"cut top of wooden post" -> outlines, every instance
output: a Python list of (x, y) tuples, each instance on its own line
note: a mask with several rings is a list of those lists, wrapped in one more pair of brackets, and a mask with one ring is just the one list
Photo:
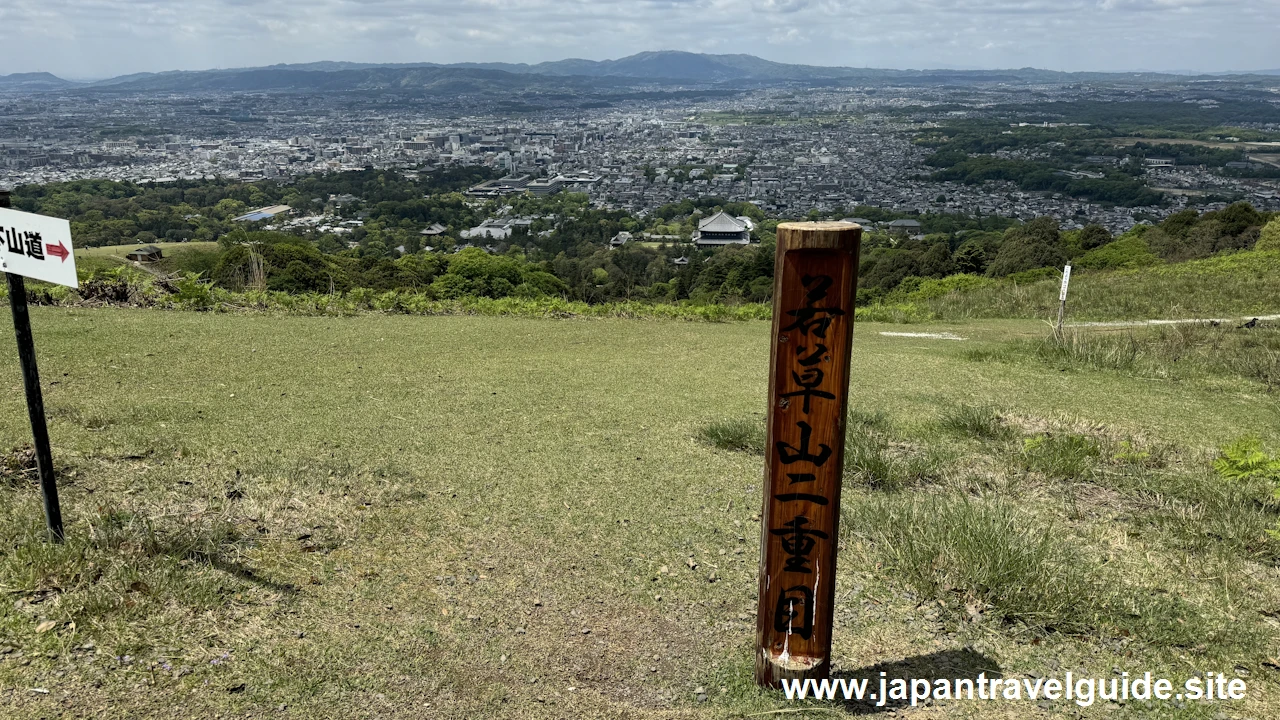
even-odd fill
[(776, 232), (778, 248), (783, 251), (803, 249), (826, 249), (852, 252), (858, 247), (863, 229), (860, 225), (844, 222), (822, 221), (824, 222), (790, 222), (778, 224)]

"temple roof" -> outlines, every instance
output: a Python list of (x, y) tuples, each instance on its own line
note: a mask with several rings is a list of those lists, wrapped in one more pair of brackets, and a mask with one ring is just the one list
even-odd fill
[(699, 224), (699, 231), (703, 232), (720, 233), (739, 233), (746, 230), (746, 225), (739, 220), (723, 212), (720, 212), (712, 216), (703, 220)]

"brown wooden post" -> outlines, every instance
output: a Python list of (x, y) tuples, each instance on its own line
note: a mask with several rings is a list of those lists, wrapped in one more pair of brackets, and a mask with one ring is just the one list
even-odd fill
[(830, 668), (836, 561), (855, 295), (862, 227), (848, 222), (783, 223), (778, 225), (764, 489), (757, 631), (756, 683), (777, 688), (784, 679), (827, 678)]

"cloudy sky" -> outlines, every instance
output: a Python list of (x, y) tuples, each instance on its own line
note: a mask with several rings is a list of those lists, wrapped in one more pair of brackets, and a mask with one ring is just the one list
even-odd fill
[(1280, 0), (305, 0), (6, 0), (0, 7), (0, 73), (47, 71), (73, 78), (95, 78), (133, 72), (246, 66), (326, 60), (377, 62), (541, 61), (577, 57), (606, 60), (645, 50), (673, 49), (713, 53), (748, 53), (783, 62), (899, 68), (1001, 68), (1030, 66), (1060, 70), (1252, 70), (1280, 68)]

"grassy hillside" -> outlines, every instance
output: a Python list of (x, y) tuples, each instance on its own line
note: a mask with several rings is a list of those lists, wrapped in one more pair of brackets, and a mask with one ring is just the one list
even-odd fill
[[(1189, 262), (1156, 265), (1120, 271), (1073, 270), (1068, 302), (1069, 319), (1083, 321), (1209, 318), (1280, 314), (1280, 251), (1244, 251)], [(1049, 277), (1022, 283), (1012, 280), (975, 282), (960, 291), (939, 295), (928, 287), (900, 298), (927, 308), (939, 319), (956, 320), (968, 318), (1056, 318), (1061, 278), (1056, 273)]]
[(144, 245), (152, 245), (160, 249), (168, 255), (175, 251), (190, 250), (201, 250), (206, 251), (215, 250), (219, 245), (215, 242), (159, 242), (157, 243), (137, 243), (76, 249), (77, 258), (86, 257), (113, 258), (123, 260), (128, 253)]
[[(6, 456), (0, 493), (0, 646), (0, 716), (28, 719), (74, 713), (110, 717), (282, 715), (313, 718), (723, 718), (797, 709), (750, 686), (762, 458), (755, 454), (767, 374), (768, 325), (384, 315), (337, 318), (36, 307), (33, 315), (70, 540), (63, 548), (42, 543), (38, 494), (18, 455)], [(1250, 699), (1225, 709), (1258, 718), (1280, 714), (1274, 663), (1280, 638), (1268, 616), (1280, 604), (1279, 550), (1266, 533), (1280, 515), (1264, 480), (1225, 480), (1210, 467), (1219, 446), (1250, 433), (1280, 447), (1280, 409), (1261, 383), (1221, 370), (1167, 378), (1146, 369), (1054, 364), (1016, 350), (1043, 334), (1035, 321), (977, 321), (929, 328), (968, 337), (963, 343), (880, 335), (902, 327), (858, 324), (835, 648), (839, 672), (999, 672), (1011, 678), (1073, 670), (1109, 677), (1115, 668), (1180, 678), (1202, 670), (1249, 672)], [(920, 709), (912, 717), (1213, 717), (1224, 706), (1159, 707), (975, 702)], [(12, 447), (28, 436), (11, 336), (0, 335), (0, 428)], [(820, 717), (864, 712), (829, 704), (813, 708)]]

